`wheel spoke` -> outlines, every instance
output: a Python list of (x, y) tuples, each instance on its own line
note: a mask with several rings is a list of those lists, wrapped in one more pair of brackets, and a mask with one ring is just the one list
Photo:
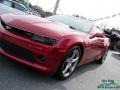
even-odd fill
[(69, 68), (70, 72), (71, 73), (72, 73), (74, 69), (74, 66), (72, 66)]
[(78, 53), (78, 51), (76, 50), (74, 50), (72, 55), (71, 58), (72, 59), (76, 58), (75, 57)]
[(70, 66), (71, 65), (67, 64), (63, 72), (64, 75), (68, 70)]
[(71, 63), (75, 63), (74, 62), (78, 61), (79, 57), (77, 57), (71, 61), (73, 62)]

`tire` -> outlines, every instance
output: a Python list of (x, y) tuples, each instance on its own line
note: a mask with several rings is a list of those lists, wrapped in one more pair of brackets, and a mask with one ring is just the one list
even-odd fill
[(81, 55), (81, 51), (79, 47), (77, 46), (76, 46), (71, 49), (70, 50), (65, 56), (62, 61), (59, 67), (58, 68), (58, 69), (55, 75), (58, 79), (63, 80), (64, 80), (71, 76), (75, 69), (80, 59)]
[(108, 53), (108, 51), (105, 52), (105, 53), (100, 59), (96, 60), (96, 63), (101, 64), (103, 64), (104, 63)]
[(120, 52), (120, 41), (119, 39), (116, 43), (115, 48), (115, 50)]
[(115, 46), (114, 48), (115, 44), (115, 41), (111, 40), (110, 43), (110, 48), (111, 50), (115, 50)]

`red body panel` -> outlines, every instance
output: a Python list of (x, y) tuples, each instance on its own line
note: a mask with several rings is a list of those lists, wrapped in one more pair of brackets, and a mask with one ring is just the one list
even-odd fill
[[(83, 50), (83, 54), (80, 64), (83, 64), (99, 58), (105, 53), (108, 48), (109, 44), (109, 40), (106, 38), (104, 38), (104, 43), (95, 42), (98, 40), (94, 40), (89, 38), (92, 33), (100, 32), (100, 31), (93, 28), (90, 32), (89, 34), (85, 33), (75, 30), (73, 30), (69, 28), (65, 25), (60, 23), (54, 22), (48, 20), (33, 16), (17, 15), (4, 15), (1, 17), (4, 22), (14, 26), (23, 30), (35, 33), (39, 35), (49, 36), (58, 40), (56, 44), (52, 46), (50, 46), (33, 41), (32, 41), (29, 39), (11, 33), (3, 28), (1, 24), (0, 25), (0, 39), (3, 39), (18, 46), (25, 48), (33, 53), (33, 55), (35, 58), (34, 62), (30, 62), (22, 58), (17, 57), (14, 55), (5, 51), (1, 48), (0, 49), (0, 53), (1, 53), (17, 61), (32, 67), (37, 69), (41, 71), (42, 72), (49, 74), (54, 74), (56, 71), (64, 56), (69, 50), (72, 47), (76, 45), (82, 45), (84, 52)], [(37, 59), (38, 55), (42, 55), (46, 57), (46, 60), (43, 62), (45, 63), (40, 63)]]

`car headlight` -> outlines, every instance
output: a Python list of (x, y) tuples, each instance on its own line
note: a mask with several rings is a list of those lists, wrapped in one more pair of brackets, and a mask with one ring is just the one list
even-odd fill
[(54, 45), (55, 44), (57, 40), (52, 38), (40, 35), (38, 35), (34, 34), (32, 37), (32, 39), (41, 43), (49, 45)]

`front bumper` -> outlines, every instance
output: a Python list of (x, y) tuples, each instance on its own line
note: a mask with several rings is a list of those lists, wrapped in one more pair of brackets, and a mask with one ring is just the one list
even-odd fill
[[(32, 52), (32, 53), (34, 57), (34, 58), (33, 62), (30, 62), (24, 58), (18, 57), (15, 55), (11, 53), (7, 52), (1, 47), (0, 48), (0, 53), (6, 55), (8, 57), (12, 58), (14, 60), (29, 66), (33, 68), (37, 69), (41, 72), (52, 75), (55, 73), (63, 57), (65, 52), (60, 52), (59, 48), (56, 48), (56, 46), (50, 46), (44, 45), (39, 43), (39, 45), (37, 42), (33, 41), (30, 40), (16, 35), (9, 32), (3, 29), (1, 30), (0, 31), (0, 39), (2, 39), (14, 44), (18, 46), (26, 49)], [(38, 57), (39, 55), (43, 55), (45, 57), (45, 61), (43, 62), (39, 62)]]

